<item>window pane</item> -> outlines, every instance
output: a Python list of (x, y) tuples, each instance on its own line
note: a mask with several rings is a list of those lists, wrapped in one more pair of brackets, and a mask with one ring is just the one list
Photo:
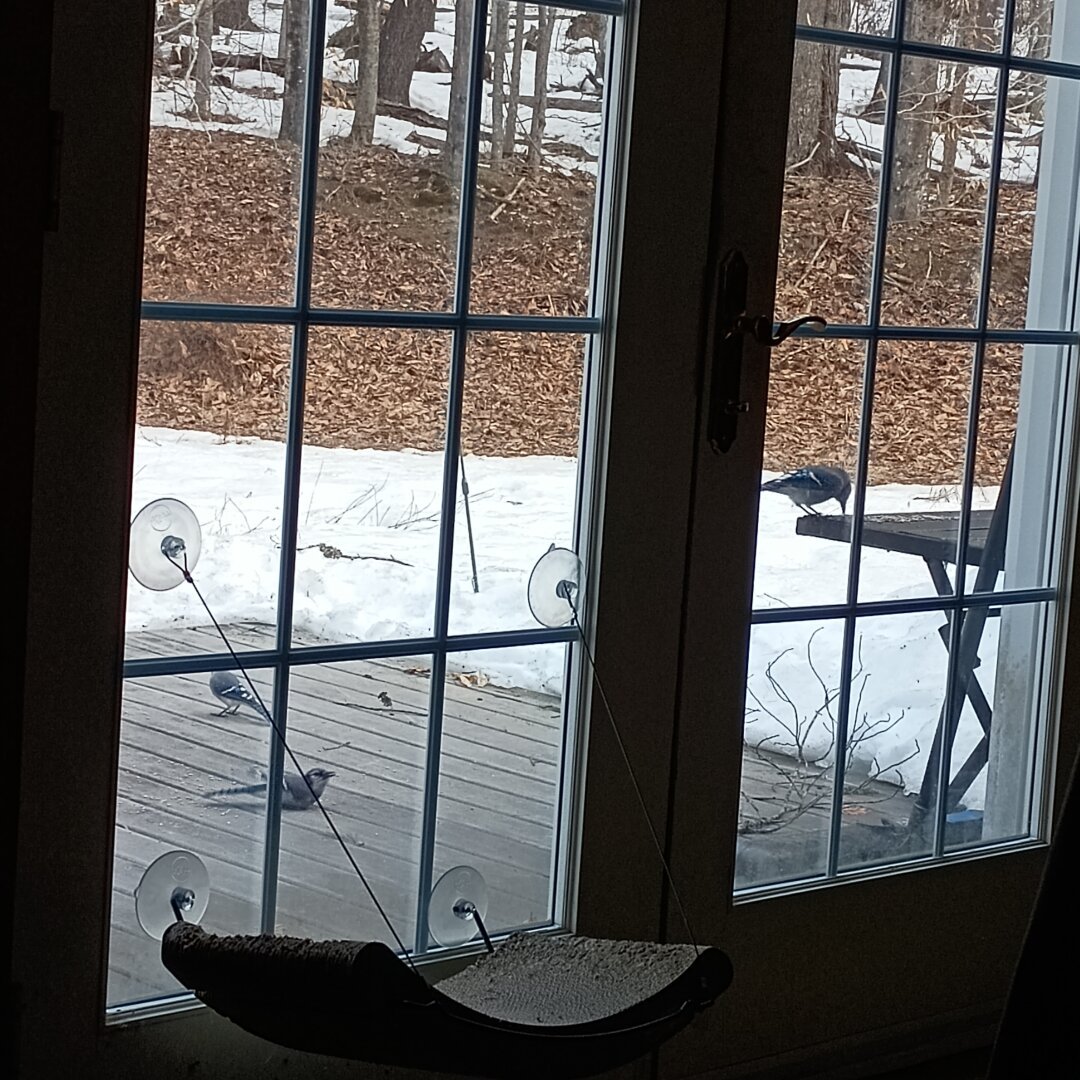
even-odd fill
[[(1020, 605), (964, 610), (957, 648), (953, 654), (954, 688), (948, 715), (959, 719), (925, 730), (914, 765), (918, 765), (906, 781), (909, 790), (917, 793), (910, 810), (905, 843), (908, 849), (929, 851), (934, 843), (941, 779), (941, 747), (943, 738), (948, 760), (944, 831), (945, 849), (964, 849), (985, 841), (1018, 838), (1032, 831), (1033, 776), (1045, 727), (1043, 714), (1048, 686), (1044, 660), (1051, 630), (1051, 611), (1046, 605)], [(941, 630), (942, 641), (948, 640), (947, 627)], [(995, 717), (1006, 717), (1008, 722), (995, 724)]]
[(884, 35), (890, 33), (893, 13), (893, 0), (800, 0), (798, 7), (798, 24), (829, 29), (850, 30), (858, 33)]
[[(1062, 522), (1063, 476), (1070, 451), (1066, 443), (1065, 412), (1072, 371), (1072, 350), (1056, 346), (989, 345), (986, 350), (980, 404), (977, 467), (979, 485), (973, 495), (969, 548), (968, 590), (1037, 588), (1052, 584), (1058, 578), (1058, 543)], [(1005, 486), (1011, 454), (1012, 480)]]
[(490, 91), (485, 83), (470, 304), (475, 311), (517, 314), (580, 315), (587, 314), (599, 158), (602, 146), (607, 54), (612, 20), (604, 15), (495, 0), (489, 13)]
[(879, 346), (874, 389), (874, 410), (870, 436), (868, 484), (861, 556), (859, 597), (861, 601), (933, 596), (953, 591), (962, 497), (973, 354), (972, 345), (941, 342), (882, 342)]
[(875, 226), (876, 225), (888, 64), (885, 54), (797, 40), (795, 49), (778, 279), (778, 311), (816, 311), (834, 323), (866, 323)]
[(295, 638), (300, 641), (365, 641), (423, 636), (432, 634), (441, 512), (443, 456), (451, 334), (441, 332), (392, 329), (314, 327), (310, 333), (297, 547), (297, 584), (294, 605)]
[[(205, 863), (211, 882), (210, 899), (202, 924), (207, 930), (225, 933), (254, 933), (259, 931), (264, 831), (265, 771), (268, 759), (270, 729), (254, 707), (240, 706), (235, 715), (223, 714), (222, 705), (209, 688), (209, 672), (124, 681), (116, 819), (108, 989), (108, 1004), (184, 990), (160, 964), (160, 943), (145, 934), (136, 920), (134, 891), (147, 867), (158, 857), (177, 848), (192, 851)], [(252, 671), (251, 678), (263, 702), (272, 705), (272, 679), (267, 672)], [(235, 786), (248, 790), (218, 795), (218, 791)]]
[(528, 608), (526, 585), (533, 565), (551, 545), (573, 546), (582, 383), (585, 352), (590, 340), (582, 335), (484, 332), (469, 335), (462, 420), (463, 475), (469, 490), (460, 489), (455, 522), (450, 632), (469, 633), (536, 626)]
[(839, 867), (846, 870), (925, 856), (933, 850), (933, 836), (917, 817), (911, 796), (918, 793), (938, 726), (946, 693), (948, 662), (948, 616), (939, 611), (861, 618), (855, 627), (855, 660), (851, 680), (851, 703), (848, 716), (848, 769), (845, 781), (845, 814), (853, 824), (840, 835)]
[(736, 889), (743, 889), (823, 874), (826, 869), (834, 774), (833, 764), (844, 627), (843, 621), (757, 625), (751, 629), (736, 865)]
[(398, 4), (386, 12), (381, 34), (377, 4), (359, 3), (348, 8), (333, 6), (328, 9), (312, 289), (312, 303), (324, 307), (444, 310), (453, 305), (459, 208), (461, 153), (468, 81), (471, 2), (436, 9), (434, 4)]
[(825, 529), (837, 528), (836, 537), (846, 541), (849, 527), (839, 516), (852, 513), (852, 499), (844, 494), (844, 473), (850, 482), (855, 476), (865, 351), (862, 341), (791, 339), (771, 359), (762, 492), (760, 497), (753, 601), (755, 609), (839, 603), (846, 599), (849, 553), (847, 542), (837, 543)]
[(977, 0), (973, 3), (944, 4), (941, 0), (907, 0), (904, 36), (906, 40), (947, 45), (968, 49), (1000, 51), (1003, 23), (1004, 0)]
[(1070, 10), (1069, 2), (1059, 3), (1055, 0), (1017, 0), (1012, 47), (1014, 55), (1037, 58), (1052, 58), (1074, 63), (1079, 52), (1075, 38), (1076, 12)]
[(988, 324), (1001, 328), (1066, 329), (1072, 325), (1075, 253), (1075, 195), (1078, 154), (1075, 135), (1080, 123), (1080, 82), (1014, 71), (1010, 77), (1009, 102), (1001, 166)]
[(900, 66), (901, 76), (889, 202), (889, 229), (885, 255), (882, 320), (900, 325), (972, 326), (975, 322), (980, 283), (988, 168), (990, 163), (994, 107), (998, 75), (994, 70), (940, 62), (920, 57), (905, 57)]
[[(307, 62), (306, 40), (308, 0), (289, 0), (297, 33), (287, 46), (279, 32), (283, 8), (264, 5), (244, 23), (249, 29), (233, 29), (209, 3), (192, 8), (159, 2), (152, 81), (143, 292), (148, 299), (254, 303), (290, 303), (294, 296), (299, 186), (299, 159)], [(282, 127), (283, 108), (293, 119)]]
[[(266, 647), (272, 642), (277, 610), (280, 538), (284, 478), (286, 413), (292, 333), (288, 328), (244, 325), (145, 321), (142, 326), (133, 471), (132, 516), (153, 499), (170, 496), (190, 505), (202, 528), (202, 552), (193, 575), (213, 613), (241, 649)], [(194, 590), (185, 585), (166, 592), (150, 591), (129, 577), (127, 596), (127, 656), (158, 656), (223, 651), (222, 643)]]
[[(332, 773), (322, 801), (405, 945), (411, 949), (415, 923), (430, 684), (430, 656), (298, 666), (291, 669), (289, 689), (289, 743), (305, 771), (318, 768)], [(282, 813), (277, 923), (280, 930), (302, 936), (382, 941), (397, 946), (318, 811), (313, 809)]]
[(514, 649), (486, 650), (448, 656), (433, 882), (450, 867), (470, 864), (483, 876), (490, 893), (485, 923), (490, 932), (547, 924), (553, 917), (552, 875), (558, 834), (556, 828), (562, 779), (564, 734), (563, 677), (567, 646), (541, 645)]
[[(1039, 833), (1039, 804), (1032, 778), (1038, 776), (1047, 733), (1047, 711), (1051, 687), (1048, 661), (1059, 614), (1053, 605), (1004, 606), (986, 622), (977, 650), (980, 663), (972, 673), (961, 722), (951, 756), (949, 813), (954, 817), (946, 819), (946, 846), (962, 847)], [(985, 703), (975, 712), (979, 688), (993, 709), (988, 718)], [(988, 734), (982, 724), (987, 718), (991, 726)]]

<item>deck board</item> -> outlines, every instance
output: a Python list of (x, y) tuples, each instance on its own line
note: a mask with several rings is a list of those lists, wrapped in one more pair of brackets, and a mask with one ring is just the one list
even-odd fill
[[(253, 932), (258, 928), (264, 836), (263, 795), (210, 796), (217, 789), (259, 783), (268, 759), (271, 728), (251, 711), (222, 716), (204, 673), (128, 679), (125, 684), (117, 813), (109, 993), (110, 1003), (176, 990), (176, 984), (160, 966), (157, 944), (143, 935), (135, 920), (133, 892), (146, 866), (164, 852), (183, 847), (198, 853), (210, 872), (212, 897), (202, 924), (220, 932)], [(336, 773), (325, 794), (324, 803), (402, 938), (410, 945), (414, 935), (430, 688), (430, 657), (296, 666), (290, 680), (289, 742), (304, 768), (321, 765)], [(515, 689), (467, 685), (452, 674), (446, 682), (434, 873), (464, 862), (481, 870), (490, 890), (489, 923), (495, 928), (547, 921), (550, 898), (550, 870), (562, 742), (559, 699)], [(278, 931), (310, 937), (391, 938), (317, 810), (282, 813), (277, 918)], [(221, 653), (220, 639), (210, 629), (128, 634), (128, 658)], [(273, 643), (267, 627), (245, 626), (226, 630), (238, 648), (263, 648)], [(272, 682), (267, 672), (255, 670), (252, 677), (269, 702)]]
[[(263, 795), (211, 796), (217, 789), (259, 783), (268, 759), (272, 729), (251, 711), (222, 716), (203, 673), (130, 679), (125, 682), (117, 810), (108, 998), (111, 1004), (176, 991), (177, 985), (160, 965), (157, 946), (137, 926), (132, 893), (147, 865), (170, 849), (187, 848), (204, 859), (211, 877), (211, 900), (202, 924), (212, 931), (250, 933), (258, 929), (265, 824)], [(290, 675), (289, 743), (305, 768), (319, 764), (336, 772), (323, 801), (405, 943), (413, 944), (430, 690), (430, 656), (406, 658), (295, 666)], [(555, 696), (478, 684), (451, 672), (446, 680), (434, 874), (465, 862), (483, 873), (491, 894), (487, 922), (493, 930), (547, 921), (563, 737), (560, 700)], [(392, 939), (316, 809), (282, 813), (276, 928), (279, 932), (305, 936)], [(209, 628), (129, 633), (128, 658), (222, 653), (220, 638)], [(742, 787), (766, 808), (782, 796), (770, 766), (747, 755)], [(272, 646), (272, 628), (249, 624), (226, 628), (239, 652)], [(827, 807), (814, 809), (786, 827), (787, 834), (814, 843), (827, 822)], [(885, 817), (902, 809), (897, 789), (877, 784), (875, 812)], [(271, 675), (254, 670), (253, 679), (269, 703)]]

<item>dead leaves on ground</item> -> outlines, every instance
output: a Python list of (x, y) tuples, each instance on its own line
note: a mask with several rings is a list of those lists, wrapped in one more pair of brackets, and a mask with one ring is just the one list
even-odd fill
[[(270, 140), (231, 132), (203, 133), (159, 128), (152, 129), (143, 284), (146, 298), (281, 305), (293, 302), (298, 175), (296, 149)], [(457, 202), (432, 158), (334, 142), (321, 152), (312, 296), (319, 307), (446, 311), (453, 300)], [(314, 326), (309, 343), (304, 434), (311, 445), (440, 451), (444, 444), (451, 336), (447, 331)], [(585, 315), (589, 281), (594, 184), (586, 175), (523, 177), (510, 166), (500, 173), (485, 169), (480, 181), (472, 279), (473, 311), (544, 315)], [(143, 424), (280, 440), (285, 433), (292, 333), (286, 327), (147, 322), (143, 331), (138, 418)], [(466, 453), (505, 456), (577, 454), (584, 341), (579, 335), (476, 333), (468, 343), (461, 444)], [(893, 342), (879, 352), (870, 466), (871, 482), (955, 483), (962, 467), (972, 353), (970, 346)], [(862, 175), (823, 179), (795, 176), (787, 178), (776, 311), (782, 315), (816, 310), (834, 323), (865, 323), (876, 204), (876, 182)], [(863, 342), (789, 340), (772, 358), (765, 449), (765, 467), (781, 470), (816, 460), (854, 466), (865, 362)], [(981, 212), (935, 208), (916, 226), (890, 226), (882, 321), (898, 325), (972, 325), (982, 231)], [(1030, 189), (1003, 188), (996, 234), (990, 320), (993, 327), (1023, 327), (1034, 202)], [(987, 352), (975, 468), (979, 483), (998, 483), (1015, 427), (1021, 349), (996, 345)]]

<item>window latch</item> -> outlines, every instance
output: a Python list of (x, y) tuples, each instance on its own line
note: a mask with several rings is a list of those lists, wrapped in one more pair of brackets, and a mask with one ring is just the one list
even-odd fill
[(744, 315), (738, 316), (727, 330), (727, 337), (738, 334), (750, 336), (760, 345), (771, 348), (780, 344), (804, 325), (819, 332), (827, 328), (826, 320), (820, 316), (808, 314), (777, 324), (774, 329), (773, 321), (765, 316), (752, 317)]
[(727, 452), (735, 440), (739, 415), (749, 412), (750, 403), (740, 397), (743, 341), (748, 336), (762, 347), (772, 348), (780, 344), (803, 326), (823, 331), (828, 323), (820, 315), (806, 314), (776, 325), (766, 316), (750, 316), (746, 314), (748, 271), (746, 260), (739, 250), (731, 250), (719, 261), (713, 276), (713, 292), (707, 341), (711, 340), (710, 398), (707, 431), (708, 441), (716, 453)]

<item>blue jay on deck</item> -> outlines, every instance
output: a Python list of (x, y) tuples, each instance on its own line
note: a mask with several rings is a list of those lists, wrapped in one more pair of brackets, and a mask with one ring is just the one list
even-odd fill
[(812, 508), (833, 498), (840, 504), (842, 512), (846, 513), (846, 503), (851, 491), (851, 482), (848, 473), (843, 468), (821, 465), (800, 468), (789, 474), (763, 484), (760, 490), (787, 495), (795, 505), (809, 513), (817, 514), (820, 512)]
[(259, 701), (235, 673), (228, 671), (215, 671), (210, 675), (209, 686), (212, 693), (225, 707), (219, 715), (235, 715), (241, 706), (246, 706), (263, 719), (269, 721), (269, 717)]
[[(330, 779), (335, 773), (325, 769), (318, 767), (305, 772), (304, 777), (290, 772), (284, 773), (281, 806), (283, 810), (305, 810), (315, 805), (316, 797), (321, 798)], [(206, 798), (244, 794), (258, 794), (266, 791), (266, 783), (261, 783), (220, 789), (206, 793)]]

